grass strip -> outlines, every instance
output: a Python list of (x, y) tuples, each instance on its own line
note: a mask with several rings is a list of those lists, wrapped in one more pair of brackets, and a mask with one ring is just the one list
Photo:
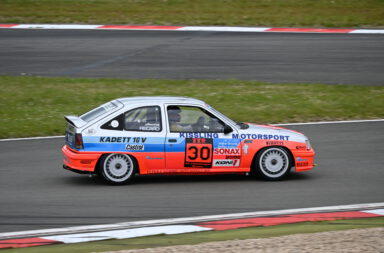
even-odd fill
[(232, 230), (220, 231), (213, 231), (173, 235), (164, 235), (118, 240), (107, 240), (88, 243), (68, 244), (61, 244), (49, 246), (34, 247), (21, 249), (10, 249), (0, 251), (3, 253), (17, 252), (24, 253), (48, 253), (52, 252), (61, 253), (71, 252), (82, 253), (95, 252), (112, 251), (133, 249), (150, 248), (178, 245), (190, 245), (216, 241), (251, 239), (254, 238), (264, 238), (296, 234), (343, 230), (365, 228), (380, 227), (384, 227), (384, 217), (345, 220), (314, 222), (307, 222), (266, 227), (256, 227)]
[(238, 26), (276, 26), (333, 27), (377, 27), (384, 26), (384, 1), (380, 0), (275, 0), (186, 0), (66, 0), (59, 1), (55, 0), (0, 0), (0, 23), (77, 23), (110, 24), (176, 25), (215, 25)]
[(276, 123), (330, 120), (365, 119), (384, 118), (384, 87), (380, 86), (335, 85), (313, 84), (275, 84), (252, 81), (228, 80), (143, 80), (67, 78), (20, 77), (0, 76), (0, 88), (2, 95), (0, 102), (0, 138), (58, 135), (62, 135), (65, 130), (65, 122), (63, 116), (69, 114), (79, 115), (103, 103), (119, 97), (136, 96), (169, 95), (186, 96), (201, 99), (234, 120), (258, 123)]

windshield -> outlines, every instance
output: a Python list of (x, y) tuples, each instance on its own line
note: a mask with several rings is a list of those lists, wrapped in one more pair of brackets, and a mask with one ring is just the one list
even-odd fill
[(236, 125), (237, 125), (237, 122), (234, 121), (229, 118), (223, 114), (212, 107), (208, 105), (207, 104), (208, 108), (210, 108), (213, 112), (214, 110), (215, 114), (219, 115), (223, 118), (227, 120), (225, 121), (229, 121), (231, 124)]
[(206, 105), (217, 114), (218, 114), (222, 117), (226, 119), (226, 120), (230, 122), (234, 125), (236, 125), (240, 127), (240, 129), (245, 129), (249, 128), (249, 125), (245, 123), (241, 122), (236, 122), (232, 120), (220, 112), (215, 109), (209, 105)]
[(95, 119), (109, 111), (110, 111), (116, 108), (118, 106), (112, 102), (108, 102), (108, 103), (102, 105), (80, 116), (81, 119), (87, 122), (89, 122)]

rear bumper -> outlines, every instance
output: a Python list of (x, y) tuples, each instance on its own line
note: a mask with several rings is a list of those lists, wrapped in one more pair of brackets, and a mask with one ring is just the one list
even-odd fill
[(295, 171), (298, 172), (310, 170), (315, 166), (314, 161), (315, 151), (312, 149), (308, 151), (300, 151), (294, 152), (295, 167)]
[(82, 152), (74, 150), (65, 145), (62, 149), (63, 157), (63, 167), (66, 169), (80, 173), (84, 173), (95, 172), (95, 167), (96, 169), (97, 162), (102, 154), (98, 153), (88, 152)]

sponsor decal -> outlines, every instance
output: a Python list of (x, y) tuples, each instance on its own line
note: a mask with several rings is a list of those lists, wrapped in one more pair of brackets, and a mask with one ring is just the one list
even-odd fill
[(243, 146), (243, 151), (244, 155), (247, 155), (248, 153), (249, 146), (246, 144)]
[(226, 159), (233, 159), (231, 160), (236, 159), (241, 159), (241, 156), (236, 156), (228, 155), (227, 154)]
[(267, 140), (266, 145), (270, 146), (279, 145), (284, 145), (284, 142), (282, 141), (268, 141)]
[(154, 157), (146, 156), (146, 159), (151, 160), (161, 160), (164, 158), (160, 157)]
[(213, 162), (213, 166), (218, 167), (235, 167), (239, 166), (240, 162), (239, 161), (241, 160), (236, 159), (232, 160), (228, 159), (224, 159), (222, 160), (214, 160)]
[(240, 143), (240, 140), (236, 139), (215, 139), (215, 148), (237, 148)]
[[(147, 171), (149, 172), (147, 173), (152, 174), (165, 174), (172, 173), (170, 174), (181, 173), (185, 173), (185, 169), (151, 169)], [(197, 168), (192, 168), (188, 170), (188, 174), (192, 174), (194, 173), (196, 174), (207, 173), (211, 171), (211, 169)]]
[(306, 146), (296, 146), (296, 149), (299, 150), (305, 150), (306, 148)]
[(308, 159), (299, 157), (297, 157), (296, 160), (299, 161), (303, 162), (308, 161)]
[(244, 140), (244, 143), (253, 143), (253, 140)]
[(257, 140), (280, 140), (284, 141), (285, 140), (289, 140), (289, 137), (291, 136), (281, 135), (263, 134), (232, 134), (232, 138), (235, 139), (250, 139)]
[(144, 131), (160, 131), (160, 127), (157, 125), (144, 125), (146, 126), (141, 126), (140, 125), (139, 130)]
[(185, 167), (200, 168), (211, 168), (212, 164), (213, 148), (213, 139), (205, 138), (186, 138), (185, 143), (185, 160), (184, 165)]
[(214, 154), (217, 155), (240, 155), (240, 149), (236, 148), (217, 148), (214, 150)]
[(307, 162), (297, 162), (296, 165), (298, 167), (305, 167), (309, 165), (309, 163)]
[(146, 137), (100, 137), (99, 142), (102, 143), (131, 143), (129, 142), (138, 143), (145, 143), (147, 139)]
[(180, 138), (212, 138), (219, 138), (219, 137), (218, 133), (194, 133), (184, 132), (180, 132), (179, 135)]
[(126, 150), (135, 151), (143, 151), (144, 149), (144, 145), (142, 144), (127, 144), (126, 146)]

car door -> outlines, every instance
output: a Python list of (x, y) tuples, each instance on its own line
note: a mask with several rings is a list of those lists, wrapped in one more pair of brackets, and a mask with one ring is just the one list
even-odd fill
[(165, 168), (164, 144), (165, 140), (166, 132), (160, 106), (142, 106), (125, 110), (112, 117), (112, 118), (100, 124), (99, 129), (96, 134), (92, 134), (88, 139), (87, 148), (88, 151), (96, 151), (106, 153), (126, 153), (134, 157), (138, 163), (141, 174), (154, 173), (158, 173)]
[(235, 128), (230, 126), (207, 108), (199, 105), (181, 105), (167, 104), (164, 109), (167, 120), (167, 133), (165, 146), (166, 158), (166, 169), (174, 172), (187, 173), (231, 172), (236, 170), (240, 167), (241, 161), (241, 140), (232, 138), (232, 134), (237, 133)]

